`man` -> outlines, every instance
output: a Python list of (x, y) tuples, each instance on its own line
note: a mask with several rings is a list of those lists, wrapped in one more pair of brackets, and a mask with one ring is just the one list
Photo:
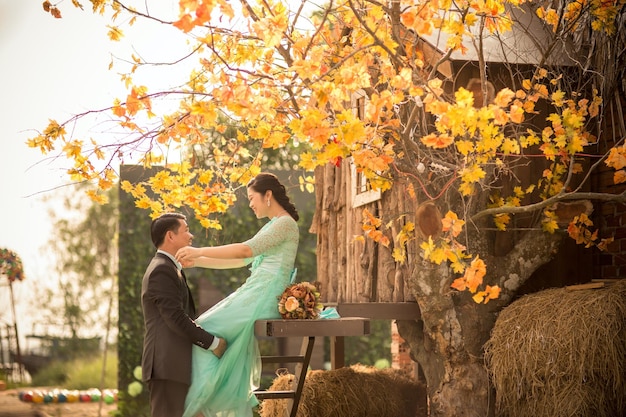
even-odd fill
[(153, 220), (151, 226), (151, 237), (157, 251), (146, 270), (142, 283), (142, 305), (145, 328), (142, 362), (143, 379), (150, 389), (151, 417), (179, 417), (183, 416), (185, 399), (191, 380), (192, 344), (211, 350), (218, 358), (222, 356), (226, 348), (226, 341), (207, 332), (195, 323), (195, 306), (180, 264), (176, 261), (174, 256), (179, 249), (191, 244), (193, 236), (190, 232), (184, 215), (179, 213), (166, 213)]

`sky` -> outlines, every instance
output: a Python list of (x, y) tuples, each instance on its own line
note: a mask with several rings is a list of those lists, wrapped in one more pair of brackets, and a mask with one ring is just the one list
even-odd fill
[[(52, 160), (26, 145), (26, 141), (44, 129), (49, 119), (64, 120), (85, 110), (110, 106), (115, 97), (124, 97), (123, 89), (116, 71), (108, 69), (112, 54), (126, 57), (131, 50), (150, 60), (172, 59), (181, 55), (180, 42), (171, 32), (163, 33), (163, 26), (138, 26), (126, 33), (130, 41), (121, 46), (112, 44), (107, 37), (106, 19), (91, 13), (88, 1), (84, 1), (86, 11), (75, 9), (70, 2), (59, 2), (63, 18), (56, 19), (42, 9), (42, 0), (0, 0), (0, 98), (2, 105), (0, 116), (0, 212), (3, 222), (0, 232), (0, 248), (12, 249), (22, 259), (26, 280), (12, 284), (20, 339), (27, 333), (31, 333), (34, 324), (41, 332), (45, 329), (45, 323), (36, 323), (37, 306), (32, 294), (41, 286), (55, 287), (55, 277), (50, 273), (52, 260), (45, 244), (53, 237), (51, 220), (48, 213), (50, 209), (59, 210), (54, 202), (54, 190), (69, 183), (64, 171), (70, 166), (66, 161)], [(0, 326), (14, 323), (8, 280), (4, 279), (0, 283)], [(111, 140), (91, 126), (78, 127), (101, 140)], [(155, 2), (169, 5), (169, 10), (175, 10), (170, 1)]]

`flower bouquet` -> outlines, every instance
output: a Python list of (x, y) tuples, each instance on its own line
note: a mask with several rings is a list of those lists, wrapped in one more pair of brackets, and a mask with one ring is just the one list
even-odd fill
[(278, 307), (279, 312), (284, 319), (314, 319), (318, 318), (323, 306), (319, 300), (320, 294), (316, 286), (308, 282), (302, 282), (289, 285), (279, 298)]

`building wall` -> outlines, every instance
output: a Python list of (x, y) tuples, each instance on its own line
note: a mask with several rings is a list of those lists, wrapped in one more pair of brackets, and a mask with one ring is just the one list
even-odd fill
[[(600, 230), (600, 237), (605, 238), (613, 236), (614, 240), (605, 252), (595, 251), (593, 261), (593, 277), (597, 279), (618, 279), (626, 277), (626, 204), (618, 202), (596, 202), (593, 218), (594, 223)], [(601, 156), (618, 142), (626, 137), (626, 115), (622, 112), (626, 104), (626, 96), (616, 93), (616, 97), (607, 103), (608, 110), (605, 115), (601, 131), (602, 135), (596, 146), (592, 148), (592, 152)], [(601, 163), (599, 173), (594, 177), (595, 187), (598, 192), (608, 192), (614, 194), (620, 194), (626, 192), (626, 184), (615, 185), (613, 179), (614, 170)]]

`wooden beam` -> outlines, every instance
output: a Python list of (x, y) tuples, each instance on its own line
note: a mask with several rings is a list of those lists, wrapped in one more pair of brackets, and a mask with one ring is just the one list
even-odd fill
[(565, 287), (566, 289), (571, 291), (580, 290), (592, 289), (603, 288), (605, 283), (601, 282), (591, 282), (593, 283), (580, 284), (567, 286)]
[(341, 303), (337, 304), (336, 309), (340, 316), (344, 318), (351, 317), (362, 317), (374, 320), (418, 320), (420, 317), (420, 312), (418, 304), (413, 302), (386, 303)]
[(284, 337), (305, 337), (328, 336), (357, 336), (370, 334), (370, 323), (369, 319), (360, 317), (347, 317), (336, 319), (298, 319), (276, 320), (257, 320), (255, 323), (255, 336)]

